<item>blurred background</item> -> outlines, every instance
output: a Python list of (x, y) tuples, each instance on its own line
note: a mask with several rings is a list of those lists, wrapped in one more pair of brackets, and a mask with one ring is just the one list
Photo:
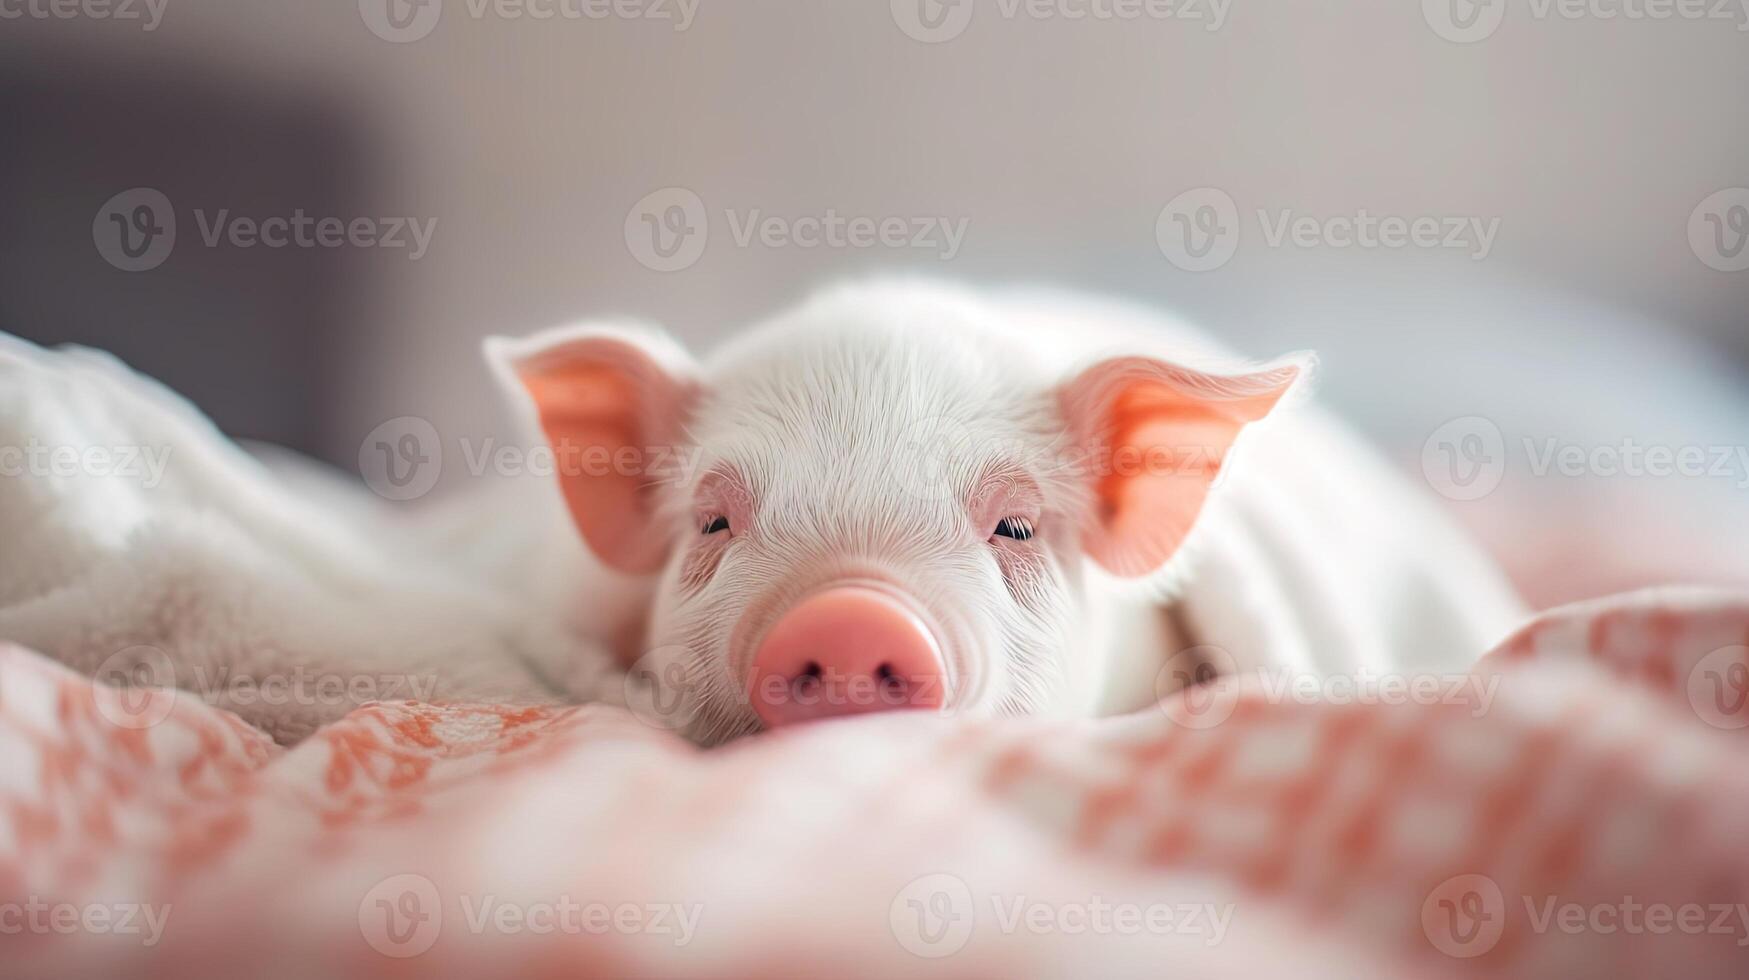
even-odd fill
[[(1500, 0), (1352, 0), (1339, 4), (1194, 0), (539, 0), (0, 0), (0, 329), (38, 341), (101, 346), (188, 396), (232, 435), (287, 444), (357, 473), (365, 435), (392, 418), (428, 419), (448, 444), (500, 430), (503, 408), (478, 354), (481, 337), (624, 313), (660, 322), (698, 351), (836, 277), (907, 271), (997, 285), (1044, 283), (1119, 295), (1174, 310), (1255, 357), (1311, 347), (1323, 355), (1322, 396), (1495, 547), (1539, 604), (1672, 579), (1749, 583), (1749, 29), (1749, 6), (1597, 4), (1557, 7)], [(1668, 449), (1672, 464), (1632, 466), (1635, 447)], [(1549, 461), (1573, 446), (1585, 459), (1567, 468)]]

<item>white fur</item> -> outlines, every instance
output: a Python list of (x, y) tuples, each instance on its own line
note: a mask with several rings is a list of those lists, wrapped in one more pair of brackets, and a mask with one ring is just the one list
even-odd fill
[[(153, 682), (174, 684), (240, 715), (290, 743), (357, 706), (353, 691), (389, 698), (553, 700), (556, 696), (528, 665), (533, 658), (580, 642), (457, 574), (420, 548), (412, 527), (358, 487), (305, 469), (294, 479), (272, 472), (222, 436), (186, 402), (104, 354), (76, 348), (48, 351), (0, 334), (0, 447), (126, 447), (170, 454), (160, 479), (26, 472), (0, 477), (0, 638), (33, 647), (80, 670), (127, 675), (143, 663)], [(369, 684), (340, 692), (363, 677)]]
[[(749, 607), (771, 609), (835, 577), (875, 577), (897, 584), (919, 599), (945, 635), (955, 709), (970, 713), (1039, 712), (1078, 715), (1133, 709), (1151, 700), (1161, 666), (1179, 649), (1214, 643), (1239, 667), (1277, 665), (1317, 673), (1375, 670), (1462, 670), (1524, 614), (1494, 568), (1430, 506), (1339, 426), (1303, 402), (1304, 383), (1265, 423), (1249, 427), (1183, 549), (1159, 574), (1141, 582), (1121, 582), (1092, 568), (1076, 547), (1087, 491), (1071, 473), (1033, 467), (1046, 499), (1038, 537), (1042, 560), (1026, 565), (1023, 582), (1005, 579), (987, 543), (967, 521), (966, 496), (983, 467), (1006, 453), (1052, 461), (1065, 433), (1051, 393), (1078, 370), (1110, 356), (1146, 354), (1218, 374), (1256, 369), (1185, 326), (1142, 311), (1063, 294), (982, 294), (929, 283), (882, 282), (837, 287), (736, 338), (695, 368), (706, 392), (687, 426), (693, 476), (725, 463), (746, 476), (755, 497), (752, 526), (738, 529), (714, 574), (695, 596), (679, 587), (683, 568), (699, 537), (688, 481), (667, 486), (660, 532), (677, 544), (665, 571), (649, 584), (650, 623), (641, 647), (673, 662), (703, 704), (692, 734), (709, 742), (757, 727), (744, 698), (746, 649), (730, 649), (730, 637)], [(915, 450), (918, 435), (946, 428), (965, 449), (923, 468)], [(683, 364), (664, 339), (652, 351), (663, 364)], [(589, 331), (547, 337), (562, 344)]]

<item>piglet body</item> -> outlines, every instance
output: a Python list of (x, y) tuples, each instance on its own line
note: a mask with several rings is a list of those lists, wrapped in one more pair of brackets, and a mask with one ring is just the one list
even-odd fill
[(595, 565), (586, 593), (614, 595), (590, 620), (701, 743), (820, 717), (901, 708), (971, 714), (1032, 713), (1085, 716), (1133, 710), (1202, 672), (1276, 666), (1312, 674), (1460, 671), (1523, 614), (1495, 569), (1409, 485), (1306, 398), (1313, 359), (1299, 354), (1261, 365), (1244, 363), (1186, 326), (1128, 307), (1050, 292), (985, 294), (932, 284), (888, 282), (831, 288), (698, 362), (658, 330), (635, 324), (588, 324), (489, 345), (489, 355), (556, 463), (558, 497)]

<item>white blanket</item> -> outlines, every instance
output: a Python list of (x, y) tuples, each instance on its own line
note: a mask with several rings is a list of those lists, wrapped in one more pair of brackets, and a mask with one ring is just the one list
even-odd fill
[[(306, 467), (294, 476), (271, 469), (229, 441), (184, 400), (103, 353), (77, 348), (48, 351), (0, 334), (0, 636), (44, 652), (83, 673), (168, 684), (198, 691), (210, 704), (233, 709), (283, 742), (293, 742), (373, 696), (384, 698), (551, 701), (561, 694), (589, 693), (593, 672), (607, 663), (578, 637), (469, 575), (465, 562), (439, 560), (422, 547), (425, 528), (338, 479)], [(272, 705), (272, 686), (328, 685), (329, 695), (285, 695)], [(536, 659), (566, 668), (569, 678), (547, 680)], [(333, 686), (367, 681), (337, 698)], [(576, 691), (554, 689), (568, 679)]]

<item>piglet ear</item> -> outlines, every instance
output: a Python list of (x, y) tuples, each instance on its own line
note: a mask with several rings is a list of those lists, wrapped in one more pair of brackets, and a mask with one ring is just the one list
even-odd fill
[(485, 352), (504, 384), (527, 395), (521, 401), (553, 449), (556, 475), (570, 514), (589, 547), (608, 566), (629, 574), (646, 574), (662, 567), (672, 538), (654, 520), (657, 497), (676, 460), (685, 421), (698, 389), (694, 362), (678, 344), (658, 330), (641, 326), (588, 325), (558, 329), (520, 340), (488, 338)]
[(1311, 368), (1311, 357), (1302, 354), (1252, 372), (1228, 375), (1209, 374), (1150, 357), (1120, 357), (1095, 364), (1060, 388), (1057, 396), (1071, 435), (1080, 449), (1094, 503), (1081, 536), (1085, 550), (1104, 569), (1123, 578), (1143, 577), (1161, 569), (1177, 550), (1195, 522), (1236, 441), (1245, 427), (1266, 417)]

